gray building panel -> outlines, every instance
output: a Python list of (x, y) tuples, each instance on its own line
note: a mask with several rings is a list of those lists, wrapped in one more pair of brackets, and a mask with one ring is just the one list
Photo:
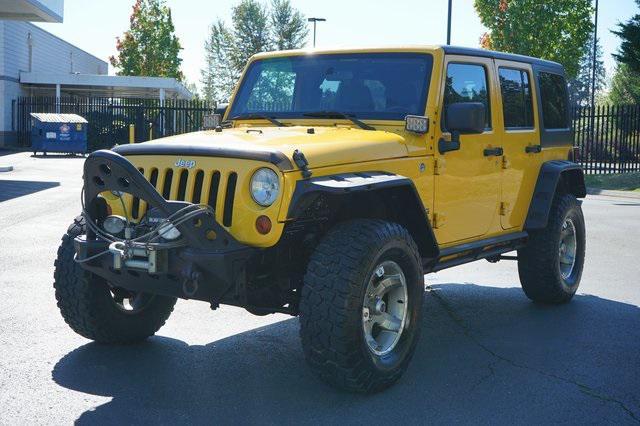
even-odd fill
[[(4, 48), (5, 47), (4, 38), (4, 22), (0, 20), (0, 47)], [(1, 51), (0, 53), (0, 76), (4, 75), (4, 71), (5, 65), (4, 67), (5, 61), (4, 56), (5, 56)]]
[(61, 73), (107, 74), (108, 67), (106, 62), (90, 54), (28, 22), (12, 21), (3, 21), (3, 46), (4, 64), (0, 71), (1, 75), (19, 78), (20, 71), (31, 72), (44, 71), (48, 72)]
[(0, 21), (0, 146), (13, 144), (16, 137), (14, 129), (15, 113), (13, 109), (13, 103), (18, 97), (29, 95), (29, 89), (19, 83), (21, 72), (70, 73), (95, 74), (106, 75), (108, 71), (108, 66), (106, 62), (28, 22), (16, 21)]

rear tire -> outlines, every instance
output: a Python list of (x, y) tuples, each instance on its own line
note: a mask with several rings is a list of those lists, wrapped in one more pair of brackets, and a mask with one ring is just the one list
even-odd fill
[(557, 194), (550, 210), (547, 228), (540, 230), (531, 231), (527, 245), (518, 251), (518, 268), (521, 285), (527, 297), (536, 302), (552, 304), (566, 303), (573, 297), (579, 286), (584, 264), (585, 250), (585, 225), (580, 203), (573, 194)]
[(329, 384), (354, 392), (371, 393), (385, 389), (398, 380), (407, 368), (418, 341), (424, 289), (424, 280), (420, 256), (416, 245), (406, 229), (397, 224), (378, 220), (363, 219), (338, 224), (320, 242), (310, 260), (302, 289), (300, 308), (300, 333), (305, 356), (314, 373)]
[(176, 302), (176, 298), (141, 293), (137, 294), (111, 287), (104, 279), (84, 271), (74, 260), (75, 252), (73, 241), (75, 237), (84, 233), (84, 218), (78, 217), (68, 229), (58, 250), (58, 256), (55, 262), (54, 285), (57, 304), (65, 321), (74, 331), (82, 336), (100, 343), (117, 344), (125, 344), (139, 342), (151, 336), (161, 328), (170, 315)]

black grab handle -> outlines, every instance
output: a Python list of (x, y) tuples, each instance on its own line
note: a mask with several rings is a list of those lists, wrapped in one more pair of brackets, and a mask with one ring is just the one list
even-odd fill
[(498, 147), (496, 148), (488, 148), (484, 149), (483, 154), (484, 152), (484, 156), (502, 156), (504, 151), (502, 147)]
[(541, 145), (530, 145), (525, 147), (525, 152), (528, 153), (539, 153), (543, 150), (542, 149)]

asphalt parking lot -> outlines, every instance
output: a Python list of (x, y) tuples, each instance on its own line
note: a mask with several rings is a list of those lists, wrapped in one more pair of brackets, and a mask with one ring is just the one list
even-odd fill
[(397, 385), (383, 393), (367, 397), (343, 393), (318, 382), (305, 365), (298, 339), (298, 320), (281, 315), (258, 317), (228, 306), (212, 312), (205, 303), (180, 301), (164, 329), (146, 343), (125, 347), (111, 347), (94, 344), (74, 334), (64, 323), (56, 307), (52, 285), (53, 263), (59, 239), (79, 210), (82, 159), (53, 156), (34, 158), (28, 153), (0, 156), (0, 164), (12, 164), (16, 170), (0, 175), (0, 301), (0, 424), (174, 424), (180, 422), (224, 424), (319, 424), (323, 423), (386, 424), (406, 423), (515, 424), (529, 423), (640, 424), (640, 199), (591, 196), (584, 203), (588, 237), (586, 268), (578, 295), (567, 306), (547, 307), (532, 304), (520, 290), (515, 262), (504, 261), (494, 265), (483, 261), (426, 276), (427, 289), (422, 338), (408, 372)]

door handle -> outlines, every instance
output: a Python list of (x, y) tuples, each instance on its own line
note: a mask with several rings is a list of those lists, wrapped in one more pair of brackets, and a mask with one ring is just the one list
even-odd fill
[(529, 145), (525, 147), (525, 152), (528, 153), (539, 153), (543, 150), (542, 149), (541, 145)]
[(502, 156), (504, 152), (502, 147), (498, 147), (494, 148), (485, 148), (483, 152), (485, 157), (488, 156)]

